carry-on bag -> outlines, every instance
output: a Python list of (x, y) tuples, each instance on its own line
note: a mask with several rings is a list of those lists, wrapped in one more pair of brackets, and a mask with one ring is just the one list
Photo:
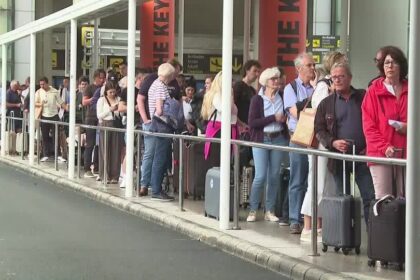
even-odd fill
[(251, 189), (253, 181), (253, 167), (244, 166), (242, 170), (240, 188), (240, 207), (241, 205), (244, 209), (245, 208), (249, 205), (249, 201)]
[[(332, 246), (337, 253), (341, 249), (344, 255), (347, 255), (354, 247), (356, 254), (360, 254), (361, 236), (361, 198), (354, 198), (355, 178), (355, 162), (352, 163), (353, 174), (351, 188), (351, 194), (346, 194), (346, 161), (343, 159), (343, 194), (336, 197), (324, 197), (320, 207), (323, 219), (322, 236), (322, 242), (323, 246), (322, 251), (325, 252), (328, 250), (328, 246)], [(355, 147), (352, 142), (353, 150), (353, 156), (355, 153)]]
[[(220, 215), (219, 211), (220, 199), (220, 167), (213, 167), (207, 171), (205, 179), (205, 211), (204, 216), (215, 218), (219, 220)], [(234, 219), (233, 218), (233, 194), (234, 188), (232, 185), (230, 188), (230, 220)]]
[[(396, 177), (393, 167), (392, 176), (392, 183), (393, 195), (388, 195), (376, 201), (373, 201), (371, 204), (368, 222), (368, 266), (374, 266), (376, 261), (380, 261), (382, 265), (395, 264), (397, 269), (401, 271), (403, 270), (405, 259), (405, 219), (406, 203), (405, 199), (397, 197), (397, 190)], [(402, 176), (403, 191), (405, 187), (404, 170), (403, 169)]]

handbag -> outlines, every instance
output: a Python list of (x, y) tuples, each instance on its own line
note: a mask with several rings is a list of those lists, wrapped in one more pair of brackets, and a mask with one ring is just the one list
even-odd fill
[[(123, 121), (122, 123), (122, 118), (115, 115), (113, 111), (111, 111), (111, 113), (113, 117), (113, 127), (116, 128), (124, 128)], [(107, 97), (105, 95), (105, 98), (109, 106), (110, 108), (111, 106), (111, 105)]]
[(307, 147), (316, 148), (318, 147), (318, 141), (315, 136), (314, 124), (316, 112), (316, 109), (306, 108), (309, 102), (308, 100), (303, 110), (300, 113), (299, 119), (297, 123), (295, 131), (291, 137), (290, 141), (295, 144)]

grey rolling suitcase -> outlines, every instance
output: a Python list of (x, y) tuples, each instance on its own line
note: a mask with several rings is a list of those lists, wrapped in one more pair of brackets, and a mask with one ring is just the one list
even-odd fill
[[(220, 200), (220, 167), (213, 167), (207, 171), (205, 182), (205, 195), (204, 199), (205, 209), (205, 216), (215, 218), (218, 220), (220, 216), (219, 210)], [(231, 185), (230, 192), (230, 219), (233, 220), (233, 191), (234, 189)]]
[[(322, 202), (321, 207), (323, 227), (322, 228), (322, 240), (323, 246), (322, 251), (325, 252), (328, 250), (328, 246), (332, 246), (337, 253), (341, 248), (343, 253), (346, 256), (354, 247), (356, 254), (360, 254), (361, 236), (361, 198), (354, 198), (354, 190), (355, 164), (353, 161), (353, 177), (351, 189), (353, 195), (346, 194), (346, 165), (344, 160), (343, 162), (343, 195), (335, 197), (325, 197)], [(353, 144), (353, 155), (356, 149)]]

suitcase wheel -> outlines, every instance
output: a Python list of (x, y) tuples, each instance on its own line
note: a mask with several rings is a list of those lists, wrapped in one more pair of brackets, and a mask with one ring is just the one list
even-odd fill
[(337, 252), (341, 249), (338, 247), (334, 247), (334, 251)]
[(328, 248), (329, 247), (325, 244), (323, 244), (322, 252), (323, 250), (323, 252), (327, 252)]
[(355, 250), (355, 252), (358, 256), (360, 253), (360, 247), (356, 247)]
[(344, 255), (348, 255), (351, 250), (352, 249), (346, 248), (342, 248), (342, 251)]
[(368, 266), (371, 267), (375, 266), (376, 261), (371, 259), (369, 259), (368, 262)]

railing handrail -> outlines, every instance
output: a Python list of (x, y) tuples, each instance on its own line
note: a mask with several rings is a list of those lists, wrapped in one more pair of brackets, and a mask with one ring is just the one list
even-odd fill
[[(311, 148), (301, 148), (286, 146), (270, 145), (262, 143), (240, 140), (231, 139), (230, 142), (237, 145), (251, 147), (275, 150), (296, 153), (320, 156), (332, 159), (371, 163), (393, 165), (406, 166), (407, 161), (404, 159), (375, 157), (359, 155), (343, 154)], [(145, 131), (138, 129), (134, 129), (134, 134), (140, 134), (149, 136), (153, 136), (176, 139), (180, 139), (199, 142), (221, 143), (221, 138), (207, 138), (200, 136), (195, 136), (180, 134), (171, 134), (152, 132)], [(76, 126), (81, 128), (105, 130), (109, 131), (125, 133), (127, 132), (127, 128), (119, 128), (81, 124), (76, 124)], [(67, 122), (56, 121), (39, 119), (38, 122), (62, 125), (65, 126), (70, 126)], [(25, 118), (20, 118), (7, 116), (8, 119), (22, 120)]]

